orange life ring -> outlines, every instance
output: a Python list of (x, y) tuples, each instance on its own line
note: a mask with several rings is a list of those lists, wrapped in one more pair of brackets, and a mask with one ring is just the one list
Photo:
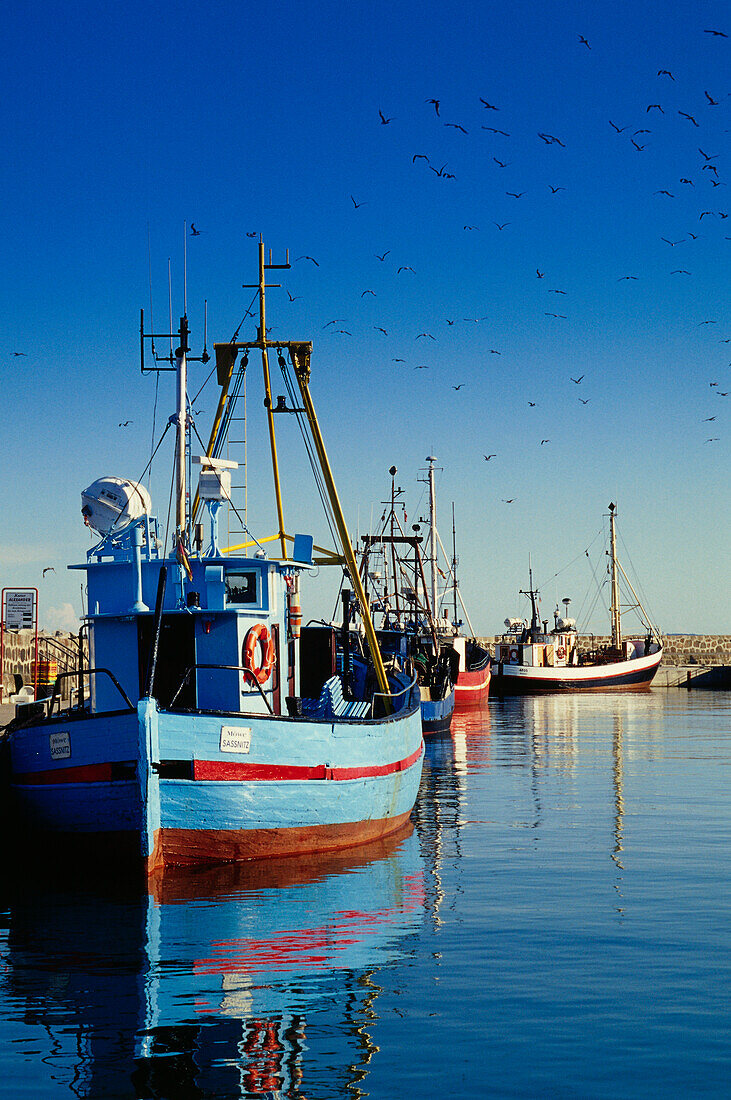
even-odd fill
[(556, 650), (556, 657), (560, 660), (564, 659), (566, 655), (566, 651), (563, 646), (559, 646)]
[[(245, 638), (243, 650), (243, 664), (256, 678), (259, 684), (264, 684), (270, 677), (274, 663), (274, 645), (273, 640), (265, 624), (257, 623), (249, 629)], [(262, 660), (260, 665), (255, 665), (256, 651), (259, 644), (261, 645)]]

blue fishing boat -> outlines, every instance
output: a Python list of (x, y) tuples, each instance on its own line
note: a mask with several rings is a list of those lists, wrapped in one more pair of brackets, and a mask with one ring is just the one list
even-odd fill
[(459, 672), (459, 655), (452, 644), (452, 637), (440, 634), (433, 609), (436, 605), (434, 580), (430, 590), (427, 584), (421, 547), (423, 542), (420, 523), (412, 525), (412, 534), (407, 534), (406, 516), (399, 498), (403, 491), (395, 485), (396, 467), (391, 466), (391, 494), (376, 534), (361, 536), (360, 572), (367, 603), (366, 610), (376, 621), (379, 646), (391, 670), (416, 674), (421, 698), (422, 729), (425, 735), (449, 732), (455, 705), (455, 688)]
[[(301, 637), (301, 583), (322, 562), (336, 563), (350, 575), (357, 600), (367, 605), (309, 388), (311, 343), (268, 340), (265, 319), (265, 275), (269, 265), (259, 244), (259, 326), (255, 340), (214, 345), (221, 395), (209, 444), (192, 458), (202, 467), (193, 507), (187, 488), (191, 430), (186, 393), (189, 330), (186, 316), (181, 319), (177, 351), (146, 366), (147, 333), (141, 316), (141, 366), (176, 373), (175, 524), (171, 539), (164, 539), (144, 486), (121, 478), (101, 477), (82, 494), (84, 520), (101, 538), (78, 568), (87, 574), (89, 666), (75, 680), (73, 705), (60, 709), (63, 684), (57, 681), (51, 698), (20, 708), (9, 731), (10, 779), (20, 836), (28, 849), (52, 857), (69, 846), (85, 857), (140, 862), (148, 873), (163, 865), (196, 865), (334, 850), (379, 839), (399, 829), (409, 819), (418, 791), (423, 759), (419, 690), (412, 672), (384, 664), (369, 615), (363, 620), (367, 646), (351, 660), (352, 676), (338, 675), (335, 630)], [(260, 352), (279, 530), (275, 536), (255, 538), (246, 525), (247, 542), (231, 550), (219, 546), (218, 512), (231, 498), (231, 461), (221, 458), (231, 386), (253, 352)], [(341, 546), (337, 555), (315, 546), (312, 534), (286, 535), (273, 416), (287, 401), (272, 402), (268, 352), (274, 351), (295, 404), (293, 410), (307, 438)], [(208, 510), (210, 533), (207, 542), (198, 515)], [(280, 554), (267, 555), (273, 541)]]

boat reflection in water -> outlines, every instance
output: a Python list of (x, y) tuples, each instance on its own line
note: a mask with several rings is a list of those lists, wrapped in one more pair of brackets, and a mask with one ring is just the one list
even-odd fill
[(334, 1095), (344, 1095), (368, 1074), (367, 1064), (376, 1048), (364, 1029), (379, 988), (370, 980), (374, 970), (403, 956), (405, 938), (421, 927), (425, 896), (423, 866), (412, 825), (394, 837), (345, 853), (266, 864), (226, 865), (200, 873), (170, 868), (150, 880), (148, 893), (118, 890), (87, 892), (25, 886), (12, 902), (4, 982), (6, 998), (17, 1004), (24, 1023), (42, 1022), (50, 1049), (43, 1051), (57, 1082), (67, 1078), (69, 1094), (83, 1097), (302, 1096), (308, 1066), (318, 1058), (307, 1032), (308, 1014), (327, 1013), (329, 1050), (328, 1077)]

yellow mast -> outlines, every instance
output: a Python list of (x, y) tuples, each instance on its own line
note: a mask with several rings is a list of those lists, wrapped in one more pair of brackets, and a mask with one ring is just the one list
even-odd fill
[(389, 695), (389, 686), (368, 605), (342, 510), (309, 389), (311, 343), (289, 343), (289, 349), (299, 387), (323, 474), (351, 581), (361, 609), (361, 614), (380, 689), (385, 695)]
[(268, 352), (268, 342), (266, 336), (265, 295), (265, 269), (274, 267), (288, 269), (290, 265), (288, 261), (283, 265), (265, 264), (264, 242), (260, 239), (259, 246), (259, 304), (260, 310), (259, 343), (261, 348), (265, 391), (265, 403), (267, 412), (278, 523), (278, 536), (280, 540), (282, 559), (288, 558), (284, 528), (283, 510), (272, 405)]

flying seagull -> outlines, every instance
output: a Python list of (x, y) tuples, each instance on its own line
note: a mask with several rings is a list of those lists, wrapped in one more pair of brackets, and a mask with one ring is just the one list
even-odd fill
[(395, 119), (392, 117), (388, 118), (384, 116), (383, 112), (379, 108), (379, 114), (381, 123), (385, 125), (389, 123)]
[(583, 373), (579, 378), (575, 378), (571, 377), (570, 380), (576, 384), (580, 384), (585, 375)]

